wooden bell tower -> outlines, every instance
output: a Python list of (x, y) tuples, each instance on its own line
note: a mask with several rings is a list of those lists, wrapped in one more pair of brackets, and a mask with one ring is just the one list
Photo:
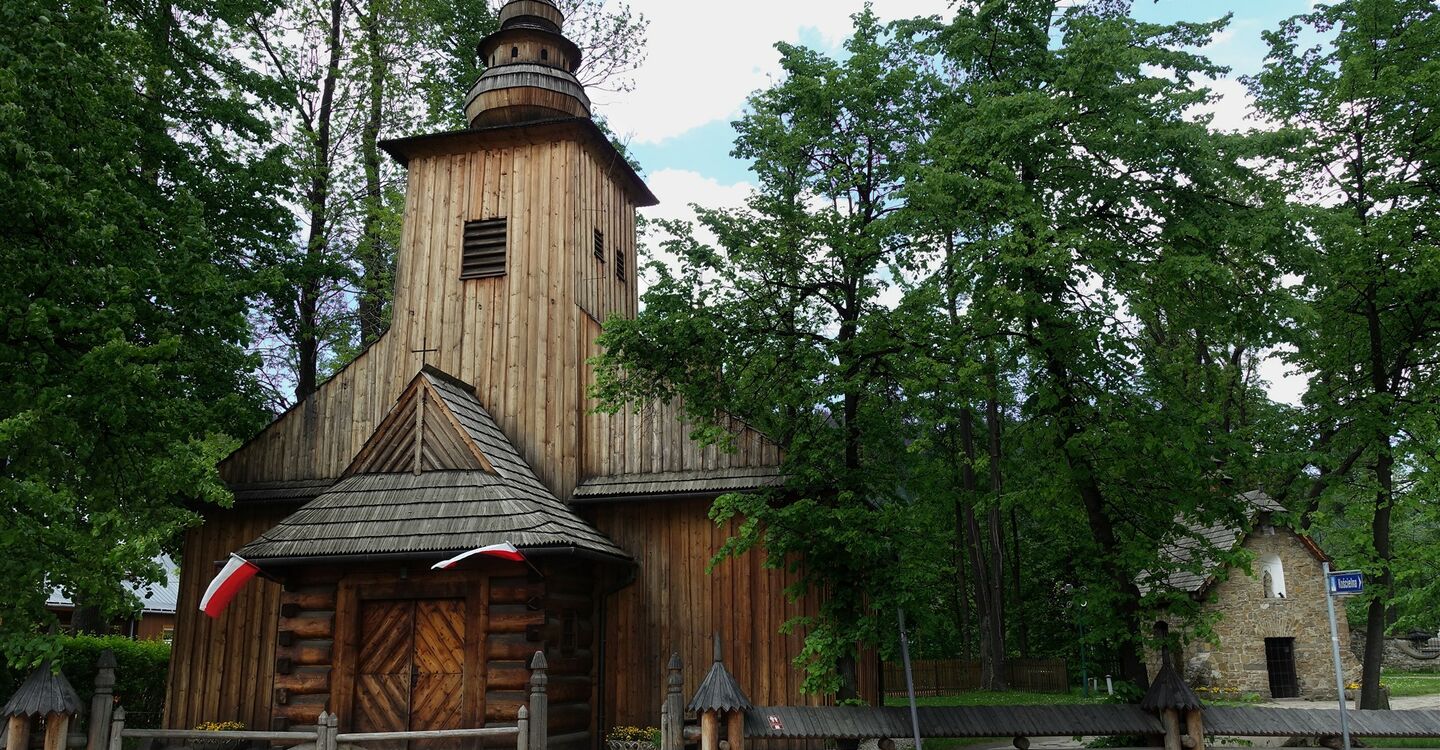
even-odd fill
[[(549, 0), (512, 0), (500, 10), (501, 29), (479, 44), (489, 66), (464, 102), (471, 129), (388, 142), (384, 147), (410, 170), (404, 233), (399, 254), (393, 324), (395, 371), (385, 377), (392, 392), (422, 364), (414, 352), (425, 352), (425, 362), (470, 383), (544, 482), (560, 497), (566, 497), (582, 477), (590, 421), (585, 389), (592, 380), (586, 360), (598, 353), (592, 343), (610, 314), (634, 315), (639, 301), (634, 276), (636, 208), (657, 202), (638, 176), (590, 118), (589, 101), (574, 74), (581, 64), (580, 49), (562, 34), (564, 16)], [(589, 451), (601, 450), (599, 435), (591, 435)]]

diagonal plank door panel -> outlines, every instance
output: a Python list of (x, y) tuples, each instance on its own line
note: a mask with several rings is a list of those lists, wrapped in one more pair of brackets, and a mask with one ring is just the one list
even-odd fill
[[(360, 645), (358, 650), (354, 702), (354, 727), (357, 732), (406, 731), (409, 727), (415, 603), (408, 601), (379, 600), (362, 602), (360, 616)], [(375, 750), (405, 750), (405, 742), (372, 743)]]
[[(414, 636), (414, 676), (410, 717), (411, 729), (464, 729), (463, 708), (465, 645), (465, 602), (458, 599), (419, 600), (416, 604)], [(455, 745), (441, 741), (413, 741), (410, 750), (441, 750)]]
[[(355, 730), (361, 732), (455, 729), (464, 728), (465, 601), (460, 599), (422, 599), (418, 600), (368, 600), (361, 603), (359, 644), (353, 705)], [(452, 750), (456, 742), (441, 740), (408, 742), (408, 750)], [(369, 743), (377, 750), (407, 750), (406, 742)]]

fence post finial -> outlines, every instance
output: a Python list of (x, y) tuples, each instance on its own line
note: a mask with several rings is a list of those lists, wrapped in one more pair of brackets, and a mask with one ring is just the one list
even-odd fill
[(106, 750), (108, 743), (107, 735), (114, 710), (113, 691), (116, 681), (116, 672), (117, 664), (113, 651), (105, 648), (96, 663), (97, 671), (94, 680), (94, 690), (90, 708), (87, 750)]
[(529, 703), (530, 713), (529, 750), (547, 750), (548, 740), (548, 698), (547, 691), (548, 679), (547, 672), (548, 664), (543, 651), (537, 651), (531, 662), (532, 675), (530, 681), (530, 690)]
[(684, 699), (683, 694), (683, 662), (678, 652), (673, 652), (667, 665), (666, 692), (662, 702), (661, 741), (661, 750), (683, 750)]
[(117, 706), (113, 712), (108, 741), (108, 750), (121, 750), (122, 746), (122, 733), (125, 727), (126, 717), (126, 713), (123, 706)]
[(519, 709), (517, 716), (517, 750), (528, 750), (529, 732), (529, 711), (527, 707), (523, 705)]

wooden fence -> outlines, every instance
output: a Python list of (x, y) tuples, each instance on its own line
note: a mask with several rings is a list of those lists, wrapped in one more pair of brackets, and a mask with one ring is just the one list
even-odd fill
[[(936, 696), (981, 689), (980, 661), (958, 660), (919, 660), (911, 663), (917, 696)], [(1063, 693), (1070, 690), (1067, 662), (1063, 660), (1013, 659), (1005, 663), (1006, 684), (1010, 690)], [(899, 662), (886, 662), (883, 666), (883, 681), (886, 697), (902, 697), (907, 694), (904, 664)]]
[[(530, 685), (526, 705), (521, 705), (514, 724), (457, 730), (413, 731), (371, 731), (367, 733), (340, 733), (340, 717), (323, 711), (317, 726), (300, 728), (296, 731), (232, 731), (162, 730), (125, 726), (125, 710), (121, 706), (112, 708), (108, 690), (102, 694), (97, 690), (94, 711), (91, 715), (88, 750), (122, 750), (125, 740), (141, 740), (141, 747), (152, 746), (157, 741), (163, 746), (215, 747), (216, 741), (234, 740), (238, 743), (263, 743), (272, 746), (294, 746), (301, 743), (313, 750), (338, 750), (343, 744), (400, 743), (410, 740), (491, 740), (521, 750), (546, 750), (549, 745), (549, 680), (544, 652), (537, 651), (530, 663)], [(100, 670), (108, 675), (109, 684), (114, 684), (114, 668)]]

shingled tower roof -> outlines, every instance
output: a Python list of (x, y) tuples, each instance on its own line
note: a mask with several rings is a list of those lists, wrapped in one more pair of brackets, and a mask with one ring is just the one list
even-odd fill
[(44, 716), (53, 714), (78, 715), (82, 709), (81, 700), (62, 672), (54, 671), (51, 661), (45, 661), (27, 678), (0, 711), (5, 716), (11, 717), (24, 716)]
[(467, 97), (465, 104), (466, 119), (475, 127), (525, 123), (565, 117), (589, 118), (591, 104), (583, 85), (574, 75), (582, 63), (581, 48), (563, 34), (564, 17), (562, 12), (549, 0), (510, 0), (499, 11), (500, 30), (479, 42), (478, 54), (486, 69)]
[(688, 710), (697, 712), (714, 711), (740, 711), (750, 708), (751, 704), (733, 676), (723, 664), (720, 638), (717, 633), (714, 639), (714, 662), (689, 705)]

